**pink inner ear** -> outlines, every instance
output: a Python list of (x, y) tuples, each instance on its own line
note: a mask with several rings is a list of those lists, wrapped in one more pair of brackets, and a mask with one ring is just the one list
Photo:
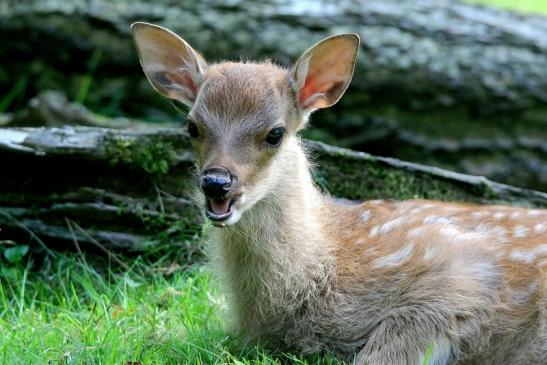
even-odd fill
[(188, 91), (186, 94), (187, 99), (194, 102), (197, 94), (197, 86), (193, 79), (187, 71), (178, 71), (176, 72), (170, 72), (166, 77), (173, 83), (179, 85), (187, 89)]
[(350, 76), (351, 68), (348, 67), (347, 61), (352, 59), (353, 54), (351, 49), (347, 49), (322, 47), (313, 52), (312, 60), (305, 59), (307, 71), (304, 84), (300, 89), (298, 93), (298, 101), (300, 106), (305, 110), (309, 110), (328, 107), (335, 103), (339, 98), (343, 92), (342, 88), (344, 84), (346, 77)]
[(189, 74), (185, 73), (185, 74), (183, 77), (185, 83), (189, 89), (190, 91), (191, 96), (189, 96), (189, 100), (193, 102), (195, 99), (197, 95), (197, 88), (196, 84)]
[(315, 102), (320, 101), (316, 98), (313, 98), (313, 95), (318, 94), (324, 94), (333, 87), (334, 83), (333, 81), (321, 83), (322, 80), (315, 75), (317, 74), (307, 74), (306, 81), (304, 85), (299, 91), (299, 104), (305, 109), (312, 107)]

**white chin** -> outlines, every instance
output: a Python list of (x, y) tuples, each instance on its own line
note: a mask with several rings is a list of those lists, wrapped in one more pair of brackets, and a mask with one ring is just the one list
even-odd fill
[(223, 227), (233, 225), (235, 224), (240, 220), (241, 216), (241, 212), (240, 210), (234, 209), (228, 218), (222, 221), (212, 221), (213, 225), (214, 225), (218, 227)]
[(227, 221), (222, 222), (226, 225), (233, 225), (237, 223), (240, 220), (241, 216), (241, 211), (237, 209), (234, 209), (232, 213), (228, 219), (225, 220)]

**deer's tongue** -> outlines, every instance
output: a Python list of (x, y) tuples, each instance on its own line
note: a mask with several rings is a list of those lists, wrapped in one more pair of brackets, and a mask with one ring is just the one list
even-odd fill
[(230, 199), (223, 199), (219, 200), (212, 200), (211, 203), (211, 208), (212, 212), (218, 215), (220, 215), (228, 213), (230, 208)]

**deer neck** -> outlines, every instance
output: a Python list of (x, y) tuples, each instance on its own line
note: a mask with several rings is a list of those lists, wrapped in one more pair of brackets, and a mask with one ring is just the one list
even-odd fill
[(283, 250), (293, 257), (299, 253), (307, 254), (320, 248), (322, 244), (323, 231), (322, 227), (324, 206), (323, 197), (313, 183), (308, 162), (302, 146), (296, 137), (292, 137), (277, 158), (283, 161), (283, 170), (275, 171), (274, 185), (266, 196), (242, 216), (241, 221), (236, 225), (228, 229), (223, 237), (225, 241), (230, 241), (234, 244), (244, 244), (241, 248), (256, 254), (272, 254), (271, 250)]
[[(223, 228), (215, 228), (211, 238), (217, 251), (212, 256), (217, 262), (217, 268), (235, 291), (244, 288), (239, 281), (246, 281), (245, 289), (260, 291), (259, 282), (267, 283), (278, 282), (279, 286), (272, 285), (266, 290), (283, 291), (288, 290), (294, 292), (299, 290), (295, 286), (309, 286), (309, 280), (317, 281), (319, 276), (323, 276), (332, 259), (328, 241), (325, 237), (323, 226), (325, 210), (324, 198), (314, 185), (305, 153), (297, 137), (292, 137), (278, 157), (284, 161), (284, 169), (277, 174), (275, 185), (266, 196), (242, 216), (236, 225)], [(256, 279), (256, 286), (248, 282)], [(283, 296), (279, 292), (271, 295)]]

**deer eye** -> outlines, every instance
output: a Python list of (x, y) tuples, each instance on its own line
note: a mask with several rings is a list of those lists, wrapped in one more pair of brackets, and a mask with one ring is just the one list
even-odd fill
[(199, 135), (199, 131), (196, 124), (193, 121), (189, 120), (188, 120), (187, 124), (187, 128), (189, 135), (193, 138), (197, 138)]
[(272, 146), (277, 146), (280, 142), (285, 132), (285, 128), (281, 127), (279, 127), (271, 130), (266, 137), (265, 142)]

